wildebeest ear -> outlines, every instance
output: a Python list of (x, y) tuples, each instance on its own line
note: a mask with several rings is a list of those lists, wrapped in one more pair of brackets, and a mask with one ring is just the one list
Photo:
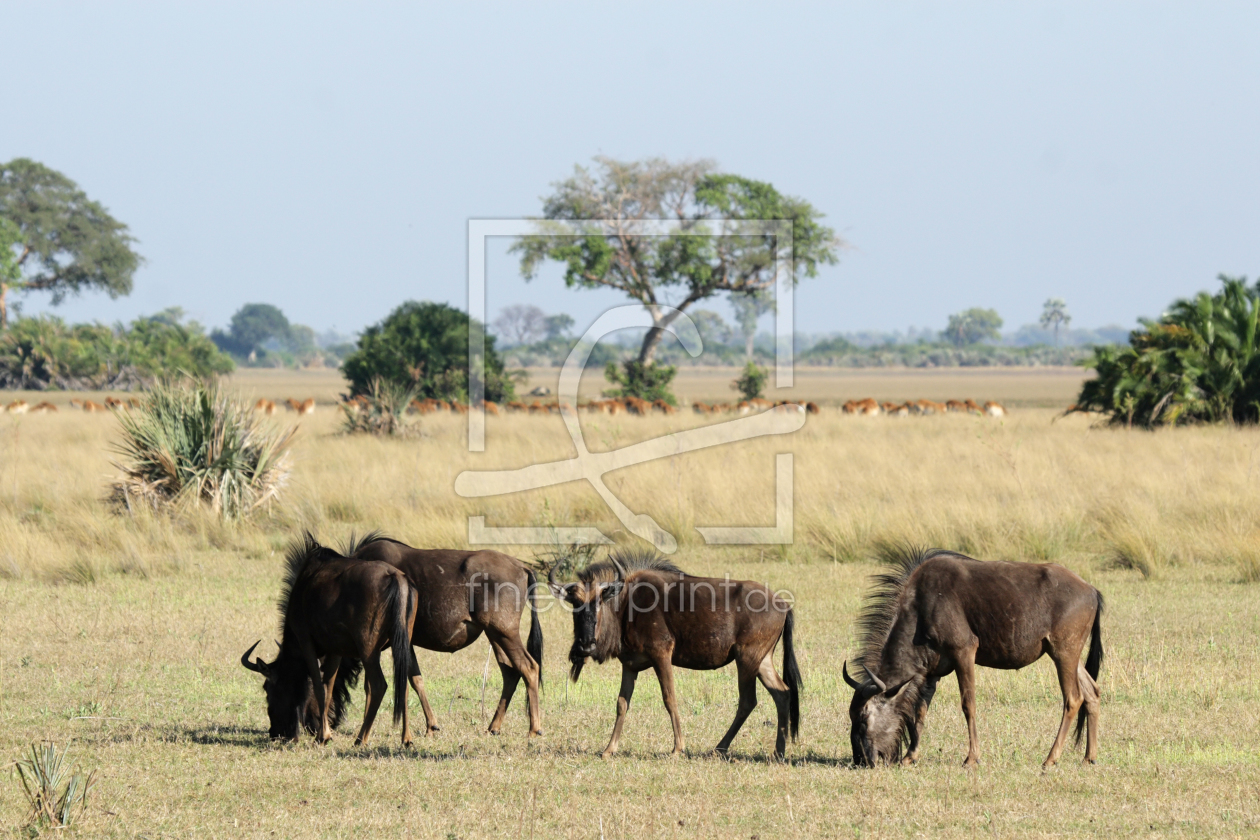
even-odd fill
[(560, 600), (566, 600), (569, 593), (577, 583), (557, 584), (559, 583), (549, 582), (549, 587), (554, 597)]
[(619, 595), (624, 585), (623, 581), (615, 581), (602, 586), (600, 592), (600, 597), (601, 601), (606, 601)]

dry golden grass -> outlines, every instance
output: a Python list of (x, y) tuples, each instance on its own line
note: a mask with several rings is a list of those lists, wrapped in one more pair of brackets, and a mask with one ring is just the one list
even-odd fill
[[(356, 749), (345, 731), (329, 745), (271, 746), (259, 680), (236, 662), (246, 645), (272, 636), (283, 546), (303, 526), (331, 541), (375, 527), (420, 545), (464, 545), (469, 514), (485, 514), (489, 525), (618, 525), (589, 487), (576, 484), (485, 500), (461, 500), (451, 489), (460, 470), (518, 466), (574, 454), (558, 417), (489, 417), (485, 454), (467, 454), (462, 418), (426, 416), (422, 436), (404, 441), (338, 437), (332, 410), (302, 419), (292, 480), (281, 503), (249, 525), (233, 529), (207, 516), (129, 518), (104, 504), (114, 419), (76, 414), (0, 418), (0, 675), (0, 764), (16, 759), (33, 740), (72, 742), (75, 759), (100, 772), (84, 835), (316, 837), (371, 833), (428, 837), (525, 836), (925, 836), (1094, 834), (1245, 835), (1260, 830), (1260, 589), (1244, 580), (1260, 578), (1260, 431), (1224, 428), (1178, 429), (1154, 433), (1091, 429), (1080, 417), (1051, 424), (1052, 410), (1019, 410), (1004, 421), (971, 417), (850, 418), (824, 412), (798, 433), (646, 464), (608, 475), (609, 484), (633, 510), (649, 513), (680, 538), (679, 563), (699, 573), (758, 579), (797, 594), (799, 655), (806, 680), (802, 738), (785, 766), (770, 765), (773, 708), (766, 696), (735, 743), (736, 763), (705, 757), (730, 722), (736, 700), (733, 674), (682, 672), (678, 683), (690, 756), (668, 761), (669, 727), (653, 677), (642, 677), (618, 759), (597, 759), (612, 726), (617, 666), (589, 667), (577, 685), (562, 682), (571, 624), (560, 610), (542, 616), (547, 639), (544, 738), (528, 746), (522, 693), (499, 739), (483, 733), (500, 684), (492, 672), (482, 707), (483, 642), (451, 657), (421, 652), (420, 661), (443, 732), (404, 754), (384, 717), (370, 746)], [(847, 690), (840, 678), (875, 541), (885, 538), (944, 545), (991, 558), (1054, 560), (1081, 572), (1108, 597), (1101, 764), (1085, 769), (1070, 752), (1060, 770), (1039, 772), (1060, 713), (1057, 685), (1044, 661), (1020, 673), (979, 672), (982, 767), (969, 775), (958, 768), (967, 742), (953, 682), (942, 682), (917, 768), (859, 772), (848, 767)], [(795, 452), (795, 544), (777, 549), (703, 547), (693, 526), (772, 524), (774, 453)], [(582, 418), (591, 449), (608, 449), (702, 422), (683, 414), (675, 418)], [(19, 827), (24, 806), (15, 780), (0, 779), (0, 827)], [(283, 382), (274, 396), (315, 396)]]

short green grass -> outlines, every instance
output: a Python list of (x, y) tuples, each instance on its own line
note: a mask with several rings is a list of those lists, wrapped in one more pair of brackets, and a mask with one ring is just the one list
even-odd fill
[[(1136, 572), (1098, 572), (1092, 578), (1108, 595), (1100, 765), (1081, 767), (1077, 750), (1048, 775), (1039, 769), (1058, 721), (1058, 691), (1046, 661), (1016, 674), (982, 670), (978, 681), (982, 766), (969, 774), (959, 768), (967, 740), (952, 680), (937, 696), (919, 767), (857, 771), (848, 762), (847, 689), (838, 676), (870, 565), (760, 563), (736, 553), (707, 552), (686, 561), (697, 571), (765, 580), (798, 593), (798, 636), (805, 686), (802, 736), (785, 767), (771, 763), (773, 707), (766, 696), (735, 743), (735, 761), (727, 763), (706, 755), (729, 723), (736, 703), (732, 672), (682, 673), (679, 684), (689, 756), (670, 761), (668, 721), (650, 672), (641, 678), (619, 756), (606, 763), (597, 757), (611, 729), (618, 674), (615, 663), (588, 668), (577, 685), (563, 681), (570, 620), (559, 610), (543, 615), (547, 639), (544, 737), (527, 745), (522, 692), (500, 737), (483, 732), (500, 685), (494, 667), (481, 699), (486, 646), (481, 642), (455, 656), (423, 653), (420, 660), (443, 732), (405, 752), (384, 714), (368, 747), (351, 746), (360, 707), (330, 745), (269, 743), (260, 680), (237, 664), (240, 652), (257, 637), (273, 637), (280, 555), (255, 558), (208, 552), (181, 573), (145, 579), (110, 575), (89, 585), (1, 581), (5, 643), (0, 654), (0, 754), (15, 759), (27, 744), (47, 738), (73, 747), (74, 758), (100, 774), (81, 832), (95, 836), (347, 836), (367, 833), (426, 837), (531, 836), (913, 836), (1108, 834), (1230, 835), (1260, 830), (1260, 619), (1256, 588), (1200, 573), (1145, 582)], [(0, 787), (0, 823), (19, 827), (25, 806), (14, 779)]]

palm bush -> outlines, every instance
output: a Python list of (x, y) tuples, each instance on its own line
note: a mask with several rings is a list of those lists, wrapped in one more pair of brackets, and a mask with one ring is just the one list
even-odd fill
[(374, 378), (369, 384), (368, 393), (340, 405), (343, 415), (342, 431), (347, 434), (366, 433), (381, 436), (402, 436), (414, 427), (406, 421), (406, 410), (417, 395), (418, 389)]
[(95, 783), (95, 772), (84, 774), (76, 768), (71, 768), (66, 761), (68, 750), (59, 751), (52, 742), (41, 746), (31, 745), (29, 758), (17, 761), (15, 766), (31, 809), (30, 823), (40, 828), (70, 826), (76, 816), (86, 809), (87, 797)]
[(158, 383), (146, 396), (138, 409), (118, 414), (123, 436), (115, 450), (123, 457), (117, 465), (124, 474), (114, 485), (114, 498), (129, 508), (136, 499), (156, 509), (184, 504), (204, 504), (225, 520), (245, 517), (277, 496), (288, 474), (287, 451), (297, 427), (282, 431), (262, 422), (247, 404), (222, 392), (217, 385), (191, 381)]
[(1260, 284), (1249, 288), (1246, 279), (1220, 276), (1223, 287), (1215, 296), (1204, 292), (1191, 299), (1177, 301), (1158, 321), (1143, 321), (1143, 327), (1131, 333), (1129, 347), (1098, 347), (1083, 365), (1097, 370), (1097, 377), (1084, 383), (1074, 410), (1106, 413), (1111, 423), (1148, 427), (1198, 422), (1257, 423), (1260, 419), (1260, 353), (1257, 349), (1257, 320), (1260, 315)]

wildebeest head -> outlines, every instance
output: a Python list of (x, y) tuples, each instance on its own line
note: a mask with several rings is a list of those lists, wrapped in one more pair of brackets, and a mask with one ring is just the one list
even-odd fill
[(241, 656), (241, 663), (246, 669), (263, 674), (270, 726), (269, 734), (272, 739), (297, 740), (301, 707), (305, 705), (308, 681), (301, 673), (288, 673), (290, 669), (285, 667), (283, 652), (271, 663), (264, 662), (259, 656), (251, 660), (250, 656), (260, 642), (256, 642)]
[(849, 710), (851, 722), (851, 743), (854, 765), (870, 767), (899, 762), (908, 724), (913, 713), (914, 701), (909, 690), (910, 682), (889, 688), (876, 674), (864, 666), (866, 680), (859, 682), (850, 676), (846, 661), (842, 670), (845, 681), (855, 690)]
[(617, 653), (619, 638), (611, 638), (620, 632), (615, 625), (616, 618), (608, 606), (620, 593), (624, 586), (624, 577), (620, 569), (615, 569), (613, 574), (582, 574), (576, 582), (561, 584), (555, 580), (555, 567), (548, 574), (548, 582), (554, 596), (571, 606), (574, 624), (574, 640), (569, 654), (572, 680), (577, 680), (587, 659), (593, 658), (600, 663)]

